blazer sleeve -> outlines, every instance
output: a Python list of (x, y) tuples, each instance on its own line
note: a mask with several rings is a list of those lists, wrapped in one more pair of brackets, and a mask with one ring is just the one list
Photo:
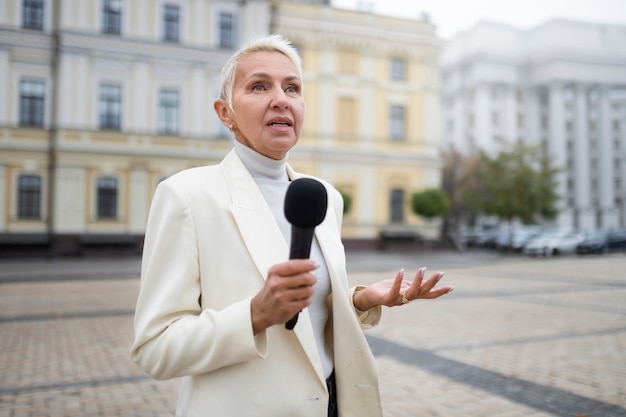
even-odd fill
[(158, 380), (204, 373), (232, 364), (265, 357), (267, 342), (263, 333), (254, 338), (250, 314), (250, 298), (238, 301), (219, 311), (202, 308), (200, 304), (201, 284), (197, 238), (193, 215), (182, 193), (178, 192), (176, 187), (164, 181), (157, 188), (150, 210), (146, 231), (141, 273), (141, 284), (135, 312), (134, 325), (135, 335), (130, 357), (146, 372)]

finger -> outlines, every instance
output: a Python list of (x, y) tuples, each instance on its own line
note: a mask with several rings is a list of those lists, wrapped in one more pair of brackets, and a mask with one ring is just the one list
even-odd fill
[(423, 279), (425, 275), (426, 267), (420, 267), (416, 273), (415, 277), (408, 290), (404, 294), (407, 299), (411, 300), (419, 297), (421, 290)]
[(434, 274), (421, 286), (420, 295), (423, 294), (429, 293), (441, 279), (445, 273), (440, 271)]
[(392, 301), (399, 300), (401, 296), (400, 292), (404, 278), (404, 273), (406, 272), (402, 268), (397, 274), (387, 295), (387, 300)]
[(307, 259), (294, 259), (278, 264), (272, 266), (268, 272), (268, 274), (276, 274), (282, 276), (291, 276), (303, 273), (312, 271), (318, 268), (319, 264), (313, 260)]
[(445, 286), (432, 290), (431, 291), (425, 294), (420, 298), (429, 299), (434, 299), (451, 292), (455, 289), (454, 288), (453, 286)]

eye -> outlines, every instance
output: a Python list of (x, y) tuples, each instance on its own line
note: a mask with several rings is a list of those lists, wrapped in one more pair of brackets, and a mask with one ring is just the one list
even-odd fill
[(263, 91), (266, 89), (264, 84), (262, 83), (254, 83), (251, 87), (251, 91)]
[(299, 93), (300, 89), (301, 88), (297, 85), (290, 85), (286, 87), (285, 92), (288, 93), (296, 94)]

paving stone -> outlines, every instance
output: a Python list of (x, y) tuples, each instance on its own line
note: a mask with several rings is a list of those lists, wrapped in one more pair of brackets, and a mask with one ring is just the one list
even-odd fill
[[(473, 261), (467, 253), (451, 259), (443, 281), (457, 287), (453, 293), (437, 301), (420, 300), (402, 308), (385, 309), (380, 325), (366, 333), (378, 360), (385, 417), (549, 417), (559, 416), (620, 417), (626, 415), (626, 286), (626, 256), (620, 255), (542, 259), (490, 256)], [(130, 361), (129, 352), (132, 336), (132, 315), (139, 285), (134, 262), (118, 264), (119, 272), (108, 271), (103, 263), (92, 269), (88, 262), (65, 262), (47, 264), (0, 263), (0, 417), (110, 416), (149, 417), (173, 416), (180, 380), (153, 381)], [(351, 283), (369, 283), (392, 276), (403, 266), (410, 277), (420, 265), (429, 266), (428, 274), (447, 264), (445, 257), (393, 253), (350, 257)], [(72, 279), (59, 280), (67, 272)], [(380, 268), (371, 267), (378, 260)]]

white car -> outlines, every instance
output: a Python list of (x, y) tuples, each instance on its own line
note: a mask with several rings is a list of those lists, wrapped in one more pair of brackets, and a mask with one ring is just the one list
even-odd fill
[(571, 254), (576, 253), (577, 247), (584, 239), (584, 234), (577, 232), (554, 232), (552, 233), (542, 234), (532, 239), (525, 245), (523, 250), (525, 254), (533, 256), (547, 256), (567, 254)]

